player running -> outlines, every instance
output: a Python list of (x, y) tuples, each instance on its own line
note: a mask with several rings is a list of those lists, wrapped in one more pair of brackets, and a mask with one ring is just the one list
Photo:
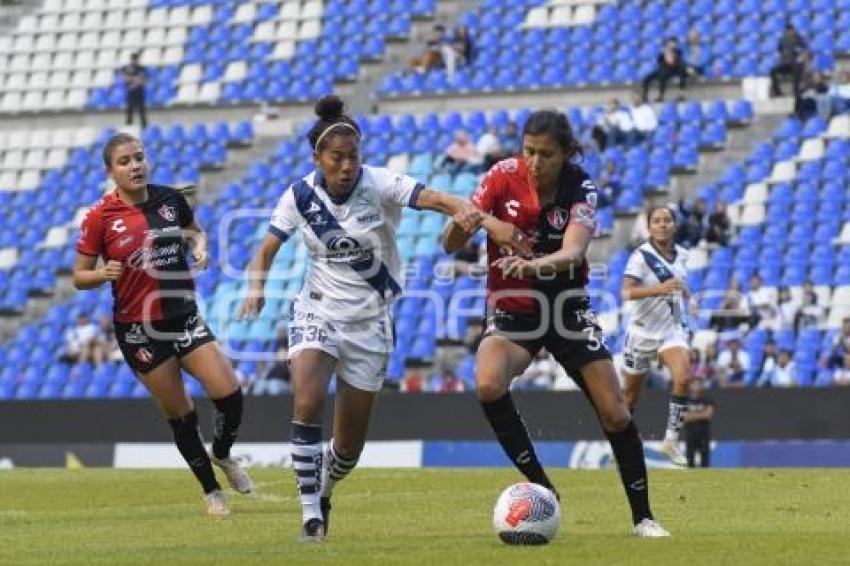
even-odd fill
[[(149, 391), (168, 420), (176, 446), (203, 488), (209, 516), (219, 517), (229, 514), (228, 506), (214, 473), (211, 462), (223, 469), (231, 486), (239, 493), (249, 493), (253, 487), (251, 480), (229, 455), (242, 421), (243, 395), (230, 363), (220, 350), (211, 331), (198, 313), (195, 297), (193, 277), (185, 255), (190, 244), (195, 268), (204, 269), (208, 263), (207, 240), (185, 198), (173, 188), (148, 184), (149, 167), (140, 140), (123, 132), (112, 137), (104, 147), (103, 155), (107, 173), (115, 182), (116, 188), (91, 208), (82, 223), (73, 275), (76, 289), (92, 289), (110, 281), (114, 298), (113, 318), (116, 338), (126, 361)], [(181, 368), (199, 380), (214, 404), (216, 424), (211, 453), (207, 453), (198, 429), (198, 417), (182, 381)], [(106, 263), (98, 267), (98, 257)]]
[[(477, 394), (486, 417), (509, 459), (530, 481), (555, 490), (537, 456), (509, 389), (512, 378), (522, 374), (540, 348), (545, 347), (582, 389), (596, 411), (613, 450), (632, 513), (634, 532), (639, 537), (662, 537), (670, 535), (654, 520), (649, 503), (647, 474), (640, 435), (624, 403), (617, 375), (584, 288), (587, 282), (586, 251), (596, 225), (597, 189), (582, 168), (573, 161), (581, 152), (566, 115), (549, 109), (532, 112), (524, 126), (522, 156), (498, 162), (487, 174), (473, 196), (473, 203), (497, 222), (517, 226), (533, 245), (533, 259), (506, 254), (496, 241), (488, 240), (490, 267), (487, 285), (488, 319), (484, 337), (479, 346), (476, 359)], [(442, 242), (448, 251), (459, 249), (472, 234), (454, 223), (448, 226)]]
[(688, 386), (691, 371), (687, 321), (685, 313), (689, 298), (684, 282), (687, 275), (687, 251), (673, 242), (677, 227), (673, 211), (666, 206), (654, 206), (648, 216), (649, 240), (634, 250), (627, 263), (621, 292), (624, 301), (633, 301), (633, 306), (625, 338), (624, 363), (626, 406), (633, 412), (652, 361), (659, 359), (672, 373), (672, 392), (669, 403), (667, 426), (661, 449), (676, 466), (687, 466), (687, 459), (679, 448), (679, 438), (688, 404)]
[[(240, 317), (256, 317), (264, 306), (264, 283), (278, 249), (300, 228), (312, 262), (303, 287), (293, 303), (289, 332), (294, 408), (292, 426), (292, 456), (302, 504), (302, 542), (322, 541), (328, 532), (331, 495), (335, 485), (353, 470), (360, 457), (377, 392), (381, 389), (395, 338), (389, 305), (401, 292), (401, 262), (395, 235), (403, 207), (434, 210), (453, 217), (456, 223), (471, 231), (478, 227), (484, 216), (466, 201), (424, 186), (410, 177), (360, 163), (361, 132), (356, 123), (344, 113), (344, 103), (336, 96), (326, 96), (315, 104), (319, 119), (307, 135), (314, 152), (315, 170), (288, 188), (281, 197), (271, 220), (269, 230), (249, 266), (250, 290), (239, 310)], [(335, 371), (337, 378), (332, 437), (322, 454), (322, 421), (330, 378)], [(493, 238), (509, 246), (516, 233), (511, 227), (497, 226)]]

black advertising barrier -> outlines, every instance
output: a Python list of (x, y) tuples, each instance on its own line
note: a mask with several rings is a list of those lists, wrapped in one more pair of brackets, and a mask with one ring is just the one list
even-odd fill
[[(47, 444), (91, 444), (125, 442), (171, 442), (170, 430), (151, 400), (60, 401), (0, 402), (0, 445)], [(850, 392), (849, 388), (782, 390), (760, 389), (708, 391), (718, 406), (713, 428), (715, 440), (850, 439)], [(370, 440), (489, 440), (493, 437), (472, 394), (406, 394), (387, 392), (381, 395), (369, 434)], [(581, 392), (527, 392), (516, 394), (517, 402), (534, 437), (547, 440), (594, 440), (603, 438), (594, 414)], [(249, 442), (288, 441), (291, 412), (291, 397), (247, 397), (241, 440)], [(635, 415), (645, 439), (658, 439), (662, 435), (666, 420), (667, 393), (645, 390)], [(211, 402), (198, 398), (197, 403), (205, 436), (211, 439)]]

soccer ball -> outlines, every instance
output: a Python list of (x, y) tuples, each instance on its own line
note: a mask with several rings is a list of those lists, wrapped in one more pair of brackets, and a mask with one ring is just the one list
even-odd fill
[(493, 526), (502, 542), (512, 545), (533, 545), (546, 544), (554, 538), (561, 519), (561, 511), (560, 506), (553, 492), (542, 486), (532, 483), (518, 483), (510, 486), (501, 493), (495, 505), (493, 517)]

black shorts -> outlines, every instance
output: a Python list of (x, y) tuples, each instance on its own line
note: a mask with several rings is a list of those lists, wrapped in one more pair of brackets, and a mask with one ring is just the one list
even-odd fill
[(215, 341), (215, 337), (199, 313), (193, 313), (177, 318), (145, 323), (114, 322), (114, 326), (117, 340), (125, 360), (132, 369), (139, 373), (145, 374), (151, 371), (172, 357), (181, 358), (200, 346)]
[(589, 299), (583, 297), (565, 301), (563, 308), (556, 313), (550, 312), (548, 317), (544, 317), (540, 312), (528, 313), (509, 312), (497, 308), (488, 314), (485, 337), (491, 335), (501, 336), (526, 349), (533, 358), (540, 349), (545, 347), (574, 380), (581, 380), (579, 369), (589, 363), (598, 360), (612, 360), (595, 313), (590, 305)]

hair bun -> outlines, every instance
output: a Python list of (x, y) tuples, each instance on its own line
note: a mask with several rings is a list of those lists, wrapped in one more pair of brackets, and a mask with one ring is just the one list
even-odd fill
[(344, 112), (344, 101), (339, 97), (335, 95), (328, 95), (318, 100), (315, 106), (315, 112), (323, 121), (334, 121), (342, 116)]

